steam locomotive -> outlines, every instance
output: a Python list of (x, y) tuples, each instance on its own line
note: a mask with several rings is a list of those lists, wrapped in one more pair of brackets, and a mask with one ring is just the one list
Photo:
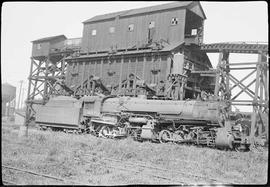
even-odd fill
[(108, 138), (117, 138), (132, 137), (138, 141), (143, 141), (148, 140), (156, 142), (165, 143), (169, 142), (202, 145), (213, 147), (241, 150), (247, 150), (249, 145), (245, 138), (248, 132), (248, 122), (243, 122), (243, 118), (232, 115), (230, 117), (230, 125), (228, 129), (225, 114), (222, 112), (225, 105), (223, 102), (210, 99), (206, 101), (198, 99), (196, 100), (162, 100), (148, 99), (143, 95), (137, 97), (119, 96), (111, 96), (98, 95), (96, 96), (85, 96), (79, 99), (73, 98), (69, 96), (60, 96), (52, 98), (44, 105), (38, 108), (36, 115), (36, 123), (43, 129), (51, 128), (51, 129), (77, 132), (82, 133), (88, 133), (99, 137)]

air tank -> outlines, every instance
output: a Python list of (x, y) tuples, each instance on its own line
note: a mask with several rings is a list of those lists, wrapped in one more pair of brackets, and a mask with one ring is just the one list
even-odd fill
[(7, 83), (5, 83), (1, 85), (2, 89), (2, 116), (5, 115), (6, 115), (6, 110), (7, 112), (8, 111), (8, 116), (10, 112), (10, 103), (9, 106), (8, 110), (7, 109), (7, 103), (9, 103), (14, 100), (16, 96), (16, 87), (13, 86)]
[(2, 84), (2, 102), (6, 102), (6, 103), (13, 100), (16, 96), (16, 87), (13, 86), (7, 83), (3, 83), (5, 84)]

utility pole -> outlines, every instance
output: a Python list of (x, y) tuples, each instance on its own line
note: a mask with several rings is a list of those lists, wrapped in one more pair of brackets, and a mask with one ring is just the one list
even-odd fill
[(22, 89), (23, 80), (21, 80), (20, 82), (19, 80), (20, 86), (19, 96), (18, 100), (17, 109), (19, 109), (20, 105), (21, 89)]
[[(24, 99), (24, 93), (25, 89), (24, 87), (22, 91), (22, 88), (23, 80), (21, 80), (20, 83), (21, 83), (20, 87), (19, 98), (17, 108), (20, 109), (19, 105), (20, 106), (21, 104), (21, 108), (23, 107)], [(28, 128), (28, 127), (22, 124), (20, 127), (19, 134), (18, 133), (19, 137), (21, 137), (26, 136), (27, 138)], [(22, 92), (22, 98), (21, 95), (21, 90)], [(21, 99), (21, 103), (20, 101)]]
[(22, 91), (21, 104), (21, 109), (23, 109), (24, 99), (24, 93), (25, 89), (23, 87)]

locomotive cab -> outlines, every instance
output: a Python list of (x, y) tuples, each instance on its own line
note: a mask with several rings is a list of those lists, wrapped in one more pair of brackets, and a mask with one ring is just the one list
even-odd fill
[(102, 97), (100, 96), (85, 96), (80, 99), (82, 103), (83, 112), (83, 116), (88, 117), (99, 117), (101, 113), (101, 107)]

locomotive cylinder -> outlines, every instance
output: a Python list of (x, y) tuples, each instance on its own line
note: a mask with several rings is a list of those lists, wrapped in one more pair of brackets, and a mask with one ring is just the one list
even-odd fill
[(233, 146), (233, 143), (234, 139), (232, 135), (230, 134), (226, 128), (218, 128), (217, 130), (215, 142), (217, 147), (222, 148), (231, 148), (232, 150)]
[(153, 131), (155, 123), (154, 121), (149, 120), (146, 125), (142, 126), (141, 138), (146, 139), (155, 139), (156, 137)]

